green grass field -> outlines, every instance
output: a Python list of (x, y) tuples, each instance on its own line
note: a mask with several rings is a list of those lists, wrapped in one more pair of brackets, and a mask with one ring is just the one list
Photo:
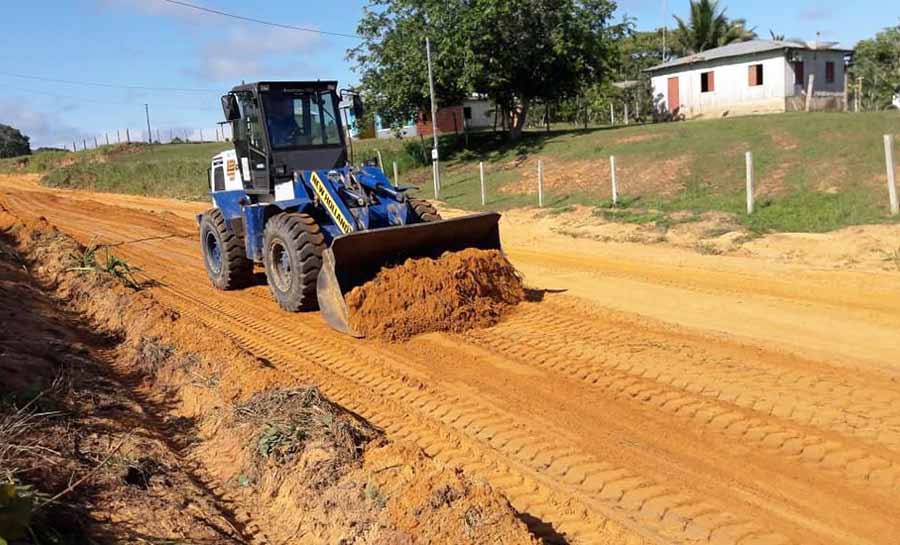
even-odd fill
[[(537, 159), (545, 161), (545, 207), (558, 211), (577, 204), (595, 207), (599, 215), (622, 222), (666, 222), (668, 213), (679, 211), (732, 213), (737, 220), (755, 232), (778, 231), (822, 232), (848, 225), (895, 221), (889, 216), (882, 134), (895, 134), (900, 145), (900, 113), (894, 112), (858, 114), (801, 113), (611, 128), (568, 129), (558, 125), (550, 132), (532, 130), (519, 143), (509, 144), (502, 136), (489, 133), (471, 134), (467, 148), (462, 134), (442, 136), (442, 200), (452, 207), (481, 210), (478, 163), (485, 162), (487, 199), (486, 209), (500, 209), (537, 205)], [(45, 185), (192, 199), (206, 198), (207, 169), (212, 155), (230, 146), (226, 143), (198, 144), (113, 146), (75, 153), (52, 152), (35, 155), (23, 166), (18, 159), (0, 160), (0, 172), (39, 172)], [(356, 162), (382, 154), (388, 176), (392, 178), (392, 163), (398, 163), (400, 183), (420, 186), (419, 194), (432, 198), (429, 138), (354, 141)], [(756, 176), (756, 212), (749, 217), (745, 212), (745, 151), (753, 151)], [(620, 203), (616, 210), (611, 209), (609, 155), (616, 156)]]

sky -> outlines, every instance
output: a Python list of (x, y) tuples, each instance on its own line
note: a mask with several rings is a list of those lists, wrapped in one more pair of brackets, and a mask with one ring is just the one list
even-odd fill
[[(207, 13), (159, 0), (4, 0), (0, 29), (4, 53), (0, 59), (0, 122), (19, 128), (32, 139), (32, 147), (82, 145), (83, 140), (115, 141), (117, 129), (123, 139), (126, 127), (134, 136), (146, 131), (145, 104), (149, 107), (154, 134), (158, 128), (164, 141), (169, 134), (198, 136), (201, 128), (209, 138), (222, 116), (218, 97), (240, 81), (334, 79), (349, 87), (357, 80), (345, 53), (359, 42), (353, 38), (275, 28)], [(770, 32), (814, 40), (818, 31), (822, 39), (850, 46), (900, 21), (900, 5), (894, 0), (793, 0), (720, 0), (730, 18), (744, 18), (763, 37)], [(232, 0), (187, 0), (194, 4), (247, 17), (329, 32), (353, 34), (367, 0), (270, 0), (255, 2)], [(687, 16), (688, 0), (619, 0), (616, 18), (635, 17), (638, 29), (657, 28), (676, 15)]]

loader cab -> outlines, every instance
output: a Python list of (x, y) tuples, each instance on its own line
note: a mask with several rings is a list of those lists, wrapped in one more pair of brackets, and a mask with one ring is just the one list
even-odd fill
[(345, 134), (340, 115), (337, 82), (260, 82), (236, 87), (221, 99), (226, 120), (232, 124), (234, 145), (245, 190), (248, 194), (269, 195), (276, 184), (292, 178), (295, 171), (328, 169), (343, 167), (347, 161)]

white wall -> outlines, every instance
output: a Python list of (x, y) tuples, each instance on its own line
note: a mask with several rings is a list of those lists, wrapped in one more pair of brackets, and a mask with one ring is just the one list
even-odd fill
[[(844, 53), (837, 51), (821, 51), (799, 50), (792, 56), (801, 58), (804, 63), (804, 77), (807, 81), (801, 82), (795, 81), (795, 74), (792, 62), (785, 62), (785, 90), (786, 96), (794, 96), (805, 95), (810, 74), (815, 74), (814, 85), (814, 92), (823, 92), (842, 93), (845, 79)], [(835, 66), (835, 75), (834, 82), (826, 83), (826, 62), (833, 62)]]
[[(707, 116), (719, 115), (726, 111), (733, 110), (737, 113), (776, 111), (784, 111), (786, 64), (783, 51), (779, 50), (736, 58), (728, 58), (670, 69), (655, 73), (651, 80), (655, 96), (662, 95), (662, 105), (668, 104), (668, 78), (678, 77), (681, 111), (686, 117)], [(763, 64), (763, 85), (750, 87), (748, 78), (749, 65)], [(714, 91), (705, 93), (701, 93), (701, 72), (714, 71)]]
[(479, 128), (492, 127), (494, 119), (493, 108), (493, 104), (487, 100), (473, 100), (467, 99), (463, 101), (463, 107), (471, 108), (472, 116), (468, 121), (469, 128)]

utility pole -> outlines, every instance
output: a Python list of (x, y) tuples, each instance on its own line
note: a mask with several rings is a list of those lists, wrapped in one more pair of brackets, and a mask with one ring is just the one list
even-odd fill
[(437, 130), (437, 107), (435, 97), (433, 74), (431, 57), (430, 38), (426, 37), (426, 51), (431, 105), (432, 119), (433, 147), (432, 154), (434, 177), (435, 198), (439, 198), (440, 188), (439, 146)]
[(662, 57), (662, 61), (665, 62), (667, 61), (667, 27), (668, 5), (668, 0), (663, 0), (663, 38)]
[(152, 144), (153, 139), (152, 137), (152, 133), (149, 114), (149, 105), (145, 103), (145, 109), (147, 125), (148, 135), (148, 143)]

